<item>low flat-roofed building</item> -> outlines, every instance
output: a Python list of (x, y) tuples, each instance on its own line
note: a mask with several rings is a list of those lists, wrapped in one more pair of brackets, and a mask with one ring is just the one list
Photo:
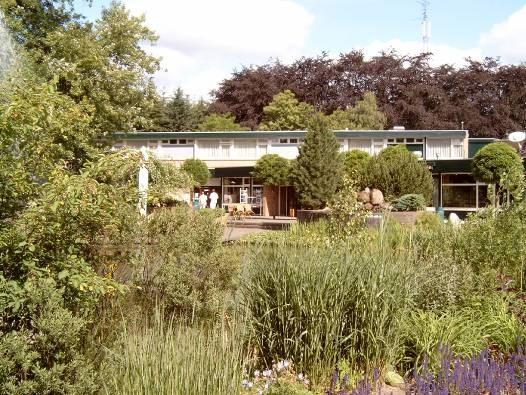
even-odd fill
[[(203, 160), (211, 170), (212, 176), (204, 190), (216, 189), (220, 196), (220, 204), (225, 208), (228, 204), (243, 203), (252, 204), (254, 213), (262, 215), (291, 215), (296, 207), (295, 194), (292, 188), (285, 186), (281, 187), (277, 197), (268, 196), (270, 190), (256, 183), (250, 174), (257, 160), (266, 154), (277, 154), (288, 159), (297, 158), (299, 146), (304, 142), (306, 131), (222, 131), (220, 132), (148, 132), (118, 133), (113, 148), (127, 147), (136, 149), (147, 148), (159, 159), (181, 165), (186, 159), (193, 158)], [(486, 205), (487, 185), (475, 181), (471, 174), (471, 158), (480, 148), (495, 139), (470, 139), (467, 130), (397, 130), (334, 130), (342, 151), (358, 149), (373, 155), (390, 146), (403, 144), (428, 164), (435, 180), (435, 188), (433, 203), (436, 207), (444, 207), (445, 211), (465, 212), (474, 211)], [(263, 207), (263, 195), (270, 200), (278, 200), (276, 208)]]

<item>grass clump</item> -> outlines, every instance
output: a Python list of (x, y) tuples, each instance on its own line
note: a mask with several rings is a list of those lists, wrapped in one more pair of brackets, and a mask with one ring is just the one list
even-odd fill
[(382, 366), (396, 359), (399, 345), (399, 319), (404, 313), (410, 300), (410, 273), (407, 269), (407, 257), (389, 253), (379, 248), (360, 251), (356, 249), (310, 248), (264, 248), (256, 249), (247, 269), (246, 279), (242, 290), (244, 303), (248, 310), (256, 344), (263, 358), (268, 361), (291, 357), (300, 371), (306, 372), (318, 383), (330, 376), (330, 372), (340, 359), (344, 358), (351, 362), (353, 368), (365, 370), (374, 366)]
[(208, 327), (202, 326), (188, 326), (172, 320), (163, 320), (164, 312), (158, 309), (152, 322), (145, 321), (136, 325), (124, 326), (122, 333), (115, 346), (110, 350), (106, 365), (108, 372), (105, 383), (104, 394), (178, 394), (199, 395), (203, 394), (232, 395), (240, 392), (245, 356), (243, 346), (238, 337), (240, 326), (234, 323), (228, 325), (225, 321), (217, 326)]

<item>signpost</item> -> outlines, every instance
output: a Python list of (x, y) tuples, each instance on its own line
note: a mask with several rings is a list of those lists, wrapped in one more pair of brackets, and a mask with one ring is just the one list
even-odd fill
[(148, 154), (146, 148), (142, 146), (141, 150), (142, 160), (138, 175), (138, 207), (139, 213), (143, 216), (147, 216), (147, 199), (148, 191), (149, 173), (146, 165), (148, 161)]

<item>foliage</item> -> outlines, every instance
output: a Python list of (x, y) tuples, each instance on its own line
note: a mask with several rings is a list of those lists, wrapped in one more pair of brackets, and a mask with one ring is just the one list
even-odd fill
[(187, 159), (182, 163), (181, 169), (190, 175), (197, 185), (205, 185), (209, 179), (211, 175), (210, 171), (209, 171), (208, 167), (204, 161), (197, 159)]
[(256, 163), (252, 175), (256, 180), (264, 185), (271, 186), (289, 185), (291, 182), (291, 178), (292, 166), (291, 161), (276, 154), (265, 154)]
[(383, 130), (387, 121), (385, 115), (378, 111), (375, 94), (371, 92), (365, 92), (363, 99), (358, 101), (354, 107), (350, 107), (344, 110), (338, 109), (333, 112), (329, 117), (329, 121), (333, 130)]
[(426, 205), (426, 199), (420, 194), (406, 194), (401, 196), (401, 197), (394, 201), (393, 206), (394, 211), (420, 211), (425, 209)]
[(107, 394), (195, 394), (209, 394), (228, 395), (240, 393), (243, 363), (246, 357), (239, 338), (241, 330), (239, 324), (223, 322), (220, 326), (209, 328), (199, 325), (192, 327), (170, 320), (163, 320), (164, 312), (157, 310), (153, 319), (131, 326), (125, 323), (120, 338), (107, 357), (105, 364), (108, 370), (108, 376), (104, 386)]
[(371, 157), (367, 152), (360, 150), (352, 150), (341, 153), (343, 160), (344, 172), (347, 176), (356, 181), (357, 187), (360, 189), (365, 188), (366, 170)]
[[(66, 394), (92, 393), (97, 389), (96, 374), (94, 368), (83, 354), (81, 338), (86, 335), (86, 320), (65, 307), (63, 292), (55, 281), (43, 275), (38, 275), (25, 282), (23, 288), (17, 288), (17, 299), (9, 302), (20, 303), (20, 308), (15, 312), (19, 318), (24, 318), (16, 330), (8, 329), (2, 324), (0, 340), (0, 392), (6, 394), (41, 394), (45, 393)], [(16, 286), (13, 281), (7, 281), (0, 275), (0, 291), (10, 297)], [(0, 310), (4, 320), (10, 309), (4, 296), (0, 301)]]
[(0, 177), (3, 181), (0, 187), (0, 221), (12, 216), (26, 206), (28, 202), (38, 194), (39, 185), (47, 179), (51, 171), (59, 164), (72, 170), (78, 170), (96, 151), (91, 144), (95, 134), (90, 128), (91, 118), (89, 114), (89, 107), (75, 103), (67, 97), (57, 92), (51, 84), (37, 83), (32, 79), (21, 79), (3, 87), (0, 102)]
[(58, 78), (58, 89), (78, 102), (87, 102), (95, 108), (92, 126), (97, 132), (106, 133), (118, 131), (129, 131), (135, 128), (148, 126), (150, 121), (145, 118), (145, 110), (153, 106), (156, 94), (151, 75), (158, 70), (158, 59), (147, 54), (140, 44), (144, 42), (154, 42), (157, 38), (153, 32), (144, 25), (144, 17), (134, 17), (120, 4), (114, 3), (108, 8), (103, 10), (101, 18), (94, 23), (72, 24), (63, 29), (54, 30), (47, 35), (45, 42), (49, 47), (41, 65), (46, 76)]
[(159, 99), (156, 104), (157, 110), (157, 114), (154, 125), (150, 130), (159, 131), (195, 131), (199, 129), (199, 125), (203, 122), (206, 115), (206, 104), (203, 100), (193, 103), (180, 87), (178, 88), (171, 97)]
[(307, 373), (317, 384), (327, 376), (339, 359), (346, 358), (355, 370), (361, 370), (376, 364), (382, 366), (392, 360), (398, 352), (398, 321), (410, 300), (409, 273), (406, 269), (407, 256), (385, 253), (371, 245), (361, 249), (324, 247), (318, 244), (315, 248), (296, 247), (281, 245), (254, 249), (247, 268), (247, 276), (242, 288), (243, 301), (250, 314), (255, 343), (265, 361), (278, 360), (286, 355), (294, 361), (298, 369)]
[(199, 125), (197, 130), (204, 131), (244, 131), (249, 129), (244, 127), (235, 122), (235, 117), (229, 113), (223, 114), (213, 113), (208, 115), (207, 115)]
[(415, 225), (420, 228), (430, 228), (435, 229), (441, 227), (443, 224), (438, 214), (434, 212), (422, 212), (418, 214), (416, 218)]
[(357, 50), (333, 57), (325, 53), (317, 56), (303, 57), (287, 65), (279, 61), (243, 68), (232, 73), (231, 77), (222, 81), (213, 94), (214, 100), (211, 106), (222, 111), (230, 111), (239, 122), (255, 127), (264, 116), (263, 109), (274, 95), (288, 89), (294, 92), (299, 101), (307, 103), (325, 114), (331, 114), (337, 109), (344, 109), (355, 105), (369, 91), (375, 95), (379, 109), (387, 118), (387, 127), (402, 125), (407, 129), (420, 130), (459, 129), (462, 121), (472, 137), (488, 136), (502, 138), (511, 130), (521, 130), (526, 122), (526, 114), (523, 110), (523, 91), (526, 78), (526, 66), (502, 64), (495, 58), (480, 60), (469, 59), (460, 67), (430, 64), (432, 54), (405, 55), (388, 50), (371, 57)]
[(211, 318), (223, 307), (226, 297), (232, 289), (237, 277), (241, 258), (235, 249), (222, 245), (223, 227), (219, 221), (222, 214), (221, 210), (205, 210), (195, 211), (185, 206), (156, 210), (150, 215), (147, 228), (147, 238), (134, 262), (137, 272), (137, 283), (144, 291), (141, 295), (148, 301), (157, 300), (163, 303), (167, 313), (174, 313), (186, 318)]
[(455, 245), (458, 259), (467, 263), (478, 273), (486, 273), (497, 271), (502, 278), (502, 283), (508, 283), (506, 287), (515, 288), (526, 291), (526, 264), (524, 257), (526, 253), (524, 243), (526, 228), (525, 214), (526, 206), (522, 202), (502, 210), (493, 210), (471, 217), (463, 226)]
[(303, 130), (307, 128), (311, 118), (315, 112), (313, 107), (297, 100), (293, 92), (288, 89), (274, 96), (272, 102), (262, 109), (264, 114), (260, 129), (263, 130)]
[(296, 374), (293, 363), (288, 360), (281, 360), (273, 364), (271, 368), (260, 370), (255, 370), (252, 377), (247, 375), (242, 384), (243, 389), (242, 394), (256, 394), (279, 395), (311, 395), (314, 393), (308, 390), (310, 382), (307, 376), (302, 373)]
[(356, 236), (365, 227), (366, 221), (364, 208), (362, 203), (358, 201), (355, 183), (348, 177), (344, 175), (341, 187), (330, 205), (331, 214), (330, 215), (330, 236), (333, 238), (346, 240), (353, 236)]
[(502, 190), (513, 194), (520, 198), (524, 185), (524, 169), (521, 157), (514, 148), (505, 143), (500, 142), (496, 142), (487, 145), (478, 151), (473, 160), (472, 166), (474, 176), (477, 180), (492, 184), (499, 184)]
[(304, 144), (299, 147), (299, 153), (294, 170), (294, 183), (298, 196), (299, 201), (302, 207), (312, 209), (323, 208), (333, 197), (340, 182), (342, 171), (342, 164), (339, 158), (339, 145), (334, 134), (329, 128), (328, 122), (322, 116), (316, 116), (310, 123), (305, 139)]
[(422, 194), (427, 204), (431, 199), (433, 188), (433, 182), (431, 173), (427, 168), (425, 162), (421, 161), (403, 145), (399, 145), (394, 147), (389, 147), (385, 149), (369, 162), (367, 169), (367, 183), (369, 187), (376, 188), (382, 191), (388, 199), (398, 198), (406, 194)]
[(440, 358), (440, 350), (447, 348), (453, 357), (468, 357), (479, 353), (488, 347), (493, 347), (505, 352), (514, 350), (524, 331), (516, 317), (510, 314), (504, 301), (491, 298), (481, 300), (458, 310), (439, 313), (416, 311), (411, 312), (407, 318), (404, 331), (407, 362), (414, 366), (421, 365), (425, 357), (429, 357), (429, 366), (434, 369), (439, 368)]

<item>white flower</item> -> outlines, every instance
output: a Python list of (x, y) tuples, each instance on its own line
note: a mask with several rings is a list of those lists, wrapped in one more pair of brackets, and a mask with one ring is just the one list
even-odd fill
[(245, 378), (242, 382), (242, 386), (245, 388), (252, 388), (253, 384), (253, 383), (246, 379)]
[(284, 367), (287, 368), (291, 365), (291, 362), (288, 360), (284, 360), (283, 363)]
[(263, 371), (263, 376), (266, 377), (270, 377), (272, 374), (272, 370), (268, 369)]
[(298, 374), (298, 378), (301, 382), (304, 378), (304, 375), (301, 373)]
[(277, 364), (277, 370), (280, 371), (283, 369), (284, 369), (285, 365), (284, 367), (284, 361), (279, 361)]
[(254, 377), (258, 378), (261, 374), (262, 373), (258, 370), (257, 369), (254, 373)]

